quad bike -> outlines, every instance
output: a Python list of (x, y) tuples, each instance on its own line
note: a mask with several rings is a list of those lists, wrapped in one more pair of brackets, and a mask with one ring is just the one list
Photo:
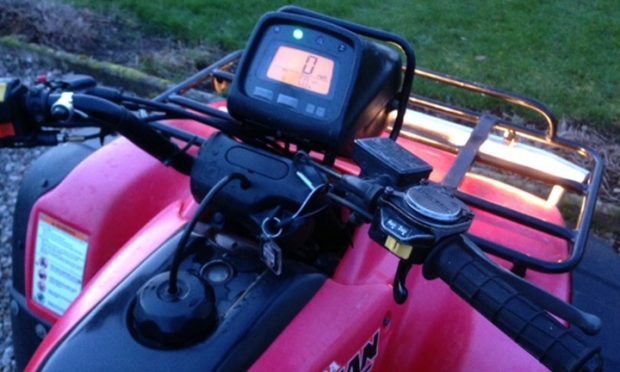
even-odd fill
[[(243, 53), (235, 52), (155, 98), (147, 100), (99, 85), (89, 76), (73, 75), (27, 88), (14, 78), (0, 82), (0, 135), (3, 146), (57, 145), (33, 164), (20, 189), (15, 217), (12, 289), (12, 321), (17, 368), (31, 370), (313, 370), (344, 371), (395, 370), (602, 370), (601, 346), (590, 338), (601, 329), (601, 319), (570, 304), (574, 287), (570, 273), (582, 259), (602, 172), (601, 158), (588, 148), (557, 137), (555, 117), (537, 101), (416, 68), (412, 47), (401, 37), (295, 7), (286, 7), (262, 17)], [(410, 95), (414, 75), (506, 101), (540, 114), (549, 127), (545, 130), (522, 127), (500, 118)], [(550, 185), (547, 199), (492, 178), (498, 172), (474, 173), (473, 163)], [(583, 197), (575, 227), (567, 227), (557, 205), (565, 191)], [(584, 158), (586, 166), (565, 159)]]

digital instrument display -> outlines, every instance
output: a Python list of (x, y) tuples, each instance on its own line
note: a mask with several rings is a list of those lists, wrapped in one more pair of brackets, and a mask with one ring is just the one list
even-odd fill
[(228, 95), (227, 107), (231, 116), (244, 123), (252, 123), (257, 130), (284, 138), (292, 143), (319, 150), (350, 156), (355, 138), (379, 136), (387, 125), (391, 106), (401, 87), (402, 64), (399, 53), (386, 45), (364, 38), (351, 30), (314, 17), (281, 11), (266, 14), (257, 25), (239, 64)]
[(277, 50), (269, 66), (266, 74), (268, 78), (310, 91), (322, 95), (327, 95), (329, 91), (333, 77), (334, 67), (334, 61), (330, 59), (302, 50), (284, 46), (280, 46)]

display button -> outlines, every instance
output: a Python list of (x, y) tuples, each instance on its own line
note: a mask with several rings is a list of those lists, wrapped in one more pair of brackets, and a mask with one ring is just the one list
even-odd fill
[(265, 88), (260, 87), (256, 86), (258, 87), (255, 87), (253, 93), (254, 95), (268, 100), (272, 100), (273, 98), (273, 91), (270, 90)]
[(321, 118), (325, 116), (325, 111), (326, 111), (324, 107), (318, 106), (316, 109), (315, 113), (318, 117), (322, 117)]
[(316, 105), (309, 103), (306, 105), (305, 112), (309, 114), (314, 114)]
[(345, 44), (341, 44), (338, 46), (338, 50), (339, 52), (343, 52), (347, 49)]
[(279, 94), (277, 98), (277, 103), (296, 109), (298, 105), (298, 99), (297, 99), (293, 97), (282, 94)]

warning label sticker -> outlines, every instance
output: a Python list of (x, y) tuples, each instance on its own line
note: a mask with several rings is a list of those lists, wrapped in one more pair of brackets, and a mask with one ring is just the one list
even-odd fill
[(33, 271), (32, 293), (35, 301), (58, 315), (62, 315), (81, 291), (88, 246), (88, 236), (65, 225), (47, 215), (41, 214), (38, 224), (35, 249), (35, 257)]
[(1, 82), (0, 83), (0, 103), (4, 102), (6, 93), (7, 85), (7, 83)]

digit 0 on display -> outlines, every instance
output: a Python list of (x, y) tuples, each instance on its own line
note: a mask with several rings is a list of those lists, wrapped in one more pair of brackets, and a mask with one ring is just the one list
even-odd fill
[(330, 89), (334, 68), (334, 61), (328, 58), (322, 57), (312, 53), (285, 46), (280, 46), (277, 51), (268, 69), (267, 74), (268, 78), (326, 96)]

